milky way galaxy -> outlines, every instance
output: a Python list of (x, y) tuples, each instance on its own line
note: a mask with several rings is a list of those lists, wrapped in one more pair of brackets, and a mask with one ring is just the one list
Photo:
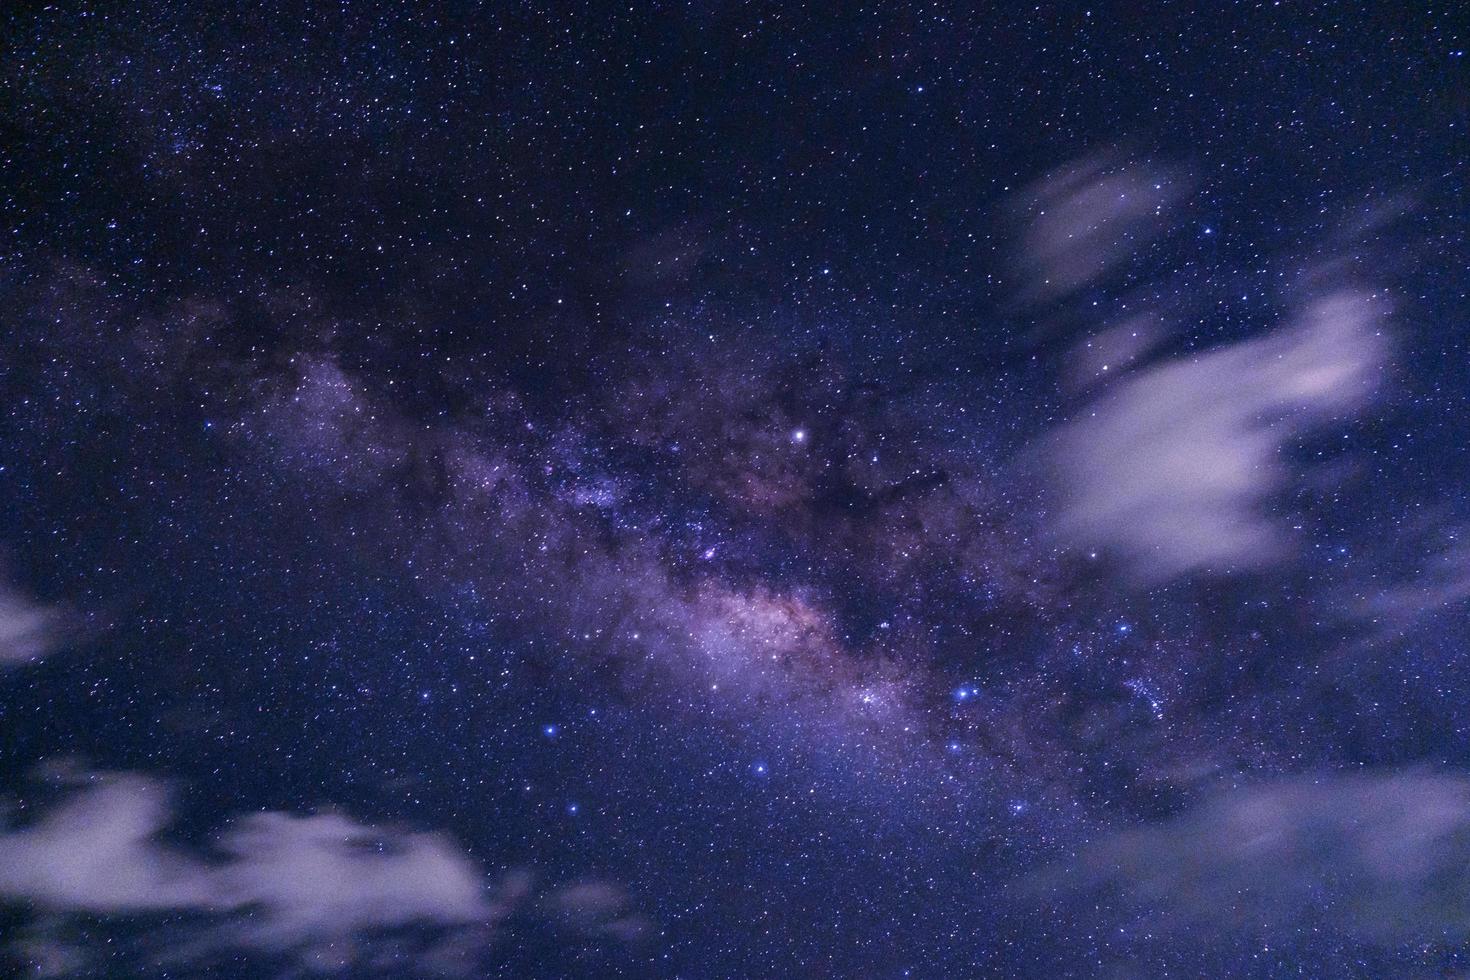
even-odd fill
[(1470, 557), (1467, 476), (1466, 30), (1450, 8), (1071, 6), (979, 13), (961, 6), (345, 4), (17, 5), (5, 12), (0, 80), (0, 507), (0, 957), (25, 976), (775, 978), (1470, 976)]

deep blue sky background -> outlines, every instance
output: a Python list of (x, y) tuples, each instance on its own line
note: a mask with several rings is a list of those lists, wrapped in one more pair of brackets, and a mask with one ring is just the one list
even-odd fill
[[(484, 957), (494, 976), (1436, 976), (1470, 968), (1463, 942), (1372, 943), (1309, 923), (1197, 936), (1160, 927), (1128, 902), (1071, 898), (1039, 915), (1009, 885), (1110, 828), (1177, 814), (1209, 787), (1147, 777), (1162, 753), (1227, 755), (1229, 779), (1366, 766), (1468, 768), (1463, 608), (1365, 653), (1333, 610), (1341, 582), (1411, 573), (1426, 552), (1414, 522), (1466, 519), (1468, 31), (1454, 4), (1067, 4), (977, 11), (972, 5), (598, 4), (57, 5), (8, 8), (0, 57), (0, 543), (11, 580), (84, 621), (64, 651), (0, 677), (0, 784), (20, 797), (35, 765), (62, 756), (177, 780), (180, 838), (201, 845), (230, 813), (334, 806), (369, 820), (447, 831), (489, 868), (531, 867), (553, 881), (595, 873), (624, 882), (658, 930), (634, 943), (569, 941), (527, 914)], [(1334, 229), (1385, 201), (1402, 217), (1345, 250), (1396, 298), (1393, 391), (1350, 427), (1294, 451), (1350, 472), (1340, 484), (1298, 487), (1300, 559), (1273, 572), (1134, 590), (1041, 542), (1047, 512), (1016, 460), (1078, 406), (1058, 381), (1067, 335), (1034, 340), (1037, 312), (1017, 302), (1015, 195), (1065, 162), (1104, 152), (1189, 174), (1195, 189), (1123, 273), (1076, 296), (1063, 322), (1142, 296), (1173, 319), (1172, 354), (1260, 335), (1281, 317), (1290, 270), (1341, 252)], [(515, 572), (521, 530), (466, 513), (427, 454), (372, 487), (342, 486), (292, 462), (259, 405), (276, 380), (325, 351), (407, 427), (455, 426), (495, 391), (532, 421), (487, 435), (555, 497), (594, 473), (626, 488), (616, 508), (575, 546), (619, 560), (646, 547), (675, 582), (801, 591), (837, 621), (843, 653), (857, 661), (890, 628), (929, 645), (904, 660), (923, 709), (918, 750), (825, 745), (804, 713), (752, 696), (729, 712), (597, 645), (598, 615), (537, 612), (518, 580), (557, 589), (557, 569)], [(820, 484), (802, 507), (748, 512), (681, 467), (677, 438), (646, 439), (624, 393), (631, 377), (704, 392), (710, 410), (690, 415), (689, 445), (708, 446), (765, 423), (730, 415), (690, 365), (774, 389), (772, 416), (809, 424), (816, 453), (852, 428), (915, 455), (919, 488), (971, 474), (994, 509), (945, 545), (993, 572), (993, 580), (938, 563), (895, 570), (848, 486)], [(1019, 698), (1038, 685), (1085, 713), (1106, 704), (1113, 729), (1027, 720)], [(1127, 684), (1143, 669), (1176, 698), (1162, 727)], [(219, 976), (272, 975), (278, 964), (240, 956), (208, 965)], [(137, 923), (88, 922), (83, 934), (129, 936)], [(139, 969), (124, 951), (101, 959), (100, 976)], [(953, 692), (978, 686), (979, 721)]]

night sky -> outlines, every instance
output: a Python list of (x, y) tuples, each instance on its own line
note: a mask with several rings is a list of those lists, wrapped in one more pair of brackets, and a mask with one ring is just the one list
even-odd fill
[(1461, 3), (958, 4), (342, 3), (7, 3), (0, 18), (0, 936), (7, 975), (80, 977), (927, 978), (1470, 977), (1470, 19)]

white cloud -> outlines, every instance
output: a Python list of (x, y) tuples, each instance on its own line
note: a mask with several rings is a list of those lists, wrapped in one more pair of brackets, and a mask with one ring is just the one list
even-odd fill
[(258, 909), (250, 924), (238, 927), (237, 935), (250, 943), (289, 949), (376, 928), (389, 928), (425, 922), (449, 926), (494, 923), (506, 913), (516, 891), (491, 897), (483, 871), (446, 836), (438, 833), (383, 831), (335, 814), (307, 816), (272, 812), (248, 815), (224, 835), (220, 848), (231, 858), (210, 877), (218, 898), (233, 908)]
[[(358, 956), (358, 942), (373, 931), (423, 925), (447, 931), (444, 943), (453, 944), (469, 932), (487, 931), (505, 916), (524, 891), (524, 882), (489, 888), (482, 870), (444, 834), (376, 828), (339, 815), (298, 816), (277, 811), (245, 815), (218, 840), (222, 860), (169, 846), (157, 839), (173, 818), (167, 788), (155, 778), (126, 773), (88, 776), (88, 784), (28, 827), (0, 832), (0, 897), (29, 904), (45, 914), (87, 913), (110, 916), (163, 912), (190, 912), (215, 917), (193, 946), (196, 953), (229, 946), (295, 954), (314, 969), (349, 966)], [(429, 956), (446, 947), (442, 944), (425, 952)]]
[(1029, 301), (1055, 300), (1088, 285), (1122, 266), (1128, 259), (1164, 231), (1163, 213), (1188, 191), (1188, 180), (1153, 164), (1126, 162), (1104, 154), (1072, 162), (1041, 179), (1022, 193), (1015, 213), (1025, 224), (1018, 244), (1023, 277), (1022, 298)]
[(1084, 849), (1073, 866), (1041, 875), (1033, 884), (1088, 889), (1112, 885), (1176, 926), (1271, 927), (1308, 918), (1365, 941), (1400, 942), (1434, 935), (1456, 942), (1470, 939), (1470, 779), (1419, 771), (1283, 779), (1222, 795), (1171, 821), (1115, 833)]
[(1202, 569), (1222, 571), (1265, 564), (1281, 556), (1284, 543), (1281, 530), (1265, 511), (1266, 503), (1289, 482), (1284, 450), (1308, 431), (1356, 412), (1366, 402), (1387, 359), (1387, 342), (1379, 324), (1387, 305), (1367, 294), (1342, 289), (1309, 303), (1288, 326), (1262, 338), (1148, 366), (1127, 375), (1057, 433), (1047, 446), (1061, 502), (1057, 529), (1066, 541), (1082, 547), (1116, 549), (1139, 580), (1156, 581)]
[(97, 912), (120, 912), (187, 907), (217, 908), (221, 906), (209, 880), (208, 869), (195, 860), (153, 843), (153, 837), (169, 823), (170, 808), (165, 787), (151, 779), (127, 774), (105, 778), (66, 801), (35, 826), (0, 834), (0, 894), (32, 902), (45, 909)]
[(61, 641), (61, 633), (66, 618), (60, 610), (40, 605), (0, 584), (0, 666), (21, 664), (39, 660), (54, 651)]
[(652, 927), (652, 923), (635, 909), (632, 901), (626, 890), (616, 883), (601, 879), (585, 879), (562, 887), (549, 895), (548, 904), (553, 912), (574, 929), (588, 935), (609, 935), (627, 942), (633, 942), (646, 934)]
[(1415, 575), (1373, 590), (1358, 600), (1354, 610), (1356, 614), (1374, 624), (1383, 638), (1403, 634), (1417, 628), (1446, 610), (1463, 605), (1470, 599), (1470, 546), (1458, 541), (1463, 529), (1454, 528), (1449, 531), (1450, 546), (1433, 555)]

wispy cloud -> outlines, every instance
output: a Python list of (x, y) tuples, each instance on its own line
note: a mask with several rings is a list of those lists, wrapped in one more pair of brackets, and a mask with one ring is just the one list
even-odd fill
[(547, 904), (554, 916), (581, 933), (592, 935), (609, 935), (629, 943), (640, 939), (652, 929), (652, 922), (637, 910), (626, 889), (616, 883), (600, 879), (587, 879), (570, 883), (555, 891), (548, 897)]
[(1114, 549), (1139, 580), (1156, 581), (1200, 570), (1222, 571), (1259, 566), (1280, 557), (1286, 550), (1281, 528), (1266, 510), (1271, 498), (1288, 484), (1290, 473), (1285, 454), (1292, 443), (1313, 430), (1353, 415), (1369, 398), (1387, 362), (1389, 345), (1383, 325), (1388, 303), (1370, 293), (1343, 288), (1305, 303), (1285, 326), (1264, 337), (1143, 367), (1120, 380), (1058, 431), (1047, 446), (1061, 504), (1057, 529), (1066, 540), (1080, 547)]
[(358, 955), (357, 941), (374, 931), (428, 925), (443, 930), (448, 938), (489, 929), (506, 915), (519, 894), (516, 887), (487, 888), (483, 871), (445, 835), (370, 826), (333, 814), (302, 816), (281, 812), (252, 813), (239, 819), (218, 839), (219, 859), (163, 844), (158, 837), (174, 819), (168, 788), (156, 778), (131, 773), (86, 775), (85, 785), (30, 826), (0, 833), (0, 894), (51, 915), (78, 913), (112, 916), (165, 912), (195, 913), (211, 917), (210, 924), (188, 944), (196, 952), (235, 947), (295, 955), (316, 965), (349, 965)]
[[(161, 839), (175, 818), (168, 786), (151, 775), (124, 773), (82, 773), (79, 786), (30, 825), (0, 831), (0, 898), (30, 906), (38, 915), (35, 929), (15, 951), (41, 969), (48, 962), (76, 962), (88, 952), (56, 939), (56, 925), (74, 914), (124, 919), (157, 914), (186, 915), (197, 926), (172, 934), (168, 947), (150, 952), (160, 962), (196, 962), (232, 949), (285, 958), (316, 971), (344, 970), (369, 962), (385, 938), (407, 929), (420, 934), (411, 963), (437, 972), (470, 970), (499, 925), (532, 894), (528, 874), (511, 872), (494, 879), (447, 834), (371, 825), (334, 812), (307, 815), (276, 811), (248, 813), (228, 824), (207, 853), (168, 844)], [(585, 935), (631, 939), (647, 923), (619, 885), (596, 879), (549, 894), (548, 907)]]
[(1431, 553), (1417, 573), (1376, 586), (1364, 588), (1351, 607), (1354, 615), (1373, 624), (1382, 638), (1397, 636), (1412, 631), (1447, 610), (1461, 606), (1470, 600), (1470, 545), (1463, 541), (1464, 528), (1454, 525), (1439, 529), (1449, 542), (1438, 550), (1425, 548)]
[(64, 612), (58, 608), (40, 604), (0, 583), (0, 667), (27, 663), (39, 660), (55, 651), (63, 641), (67, 618)]
[(1047, 890), (1080, 891), (1112, 886), (1176, 927), (1266, 928), (1307, 920), (1365, 941), (1398, 942), (1439, 935), (1457, 942), (1470, 938), (1470, 780), (1463, 777), (1414, 771), (1288, 778), (1223, 794), (1170, 821), (1112, 833), (1082, 850), (1074, 864), (1042, 873), (1029, 883)]
[(1018, 245), (1023, 299), (1029, 302), (1053, 301), (1063, 297), (1119, 269), (1130, 258), (1165, 231), (1165, 211), (1189, 191), (1189, 180), (1157, 164), (1131, 162), (1111, 154), (1099, 154), (1066, 164), (1022, 191), (1014, 205), (1014, 216), (1024, 224)]

